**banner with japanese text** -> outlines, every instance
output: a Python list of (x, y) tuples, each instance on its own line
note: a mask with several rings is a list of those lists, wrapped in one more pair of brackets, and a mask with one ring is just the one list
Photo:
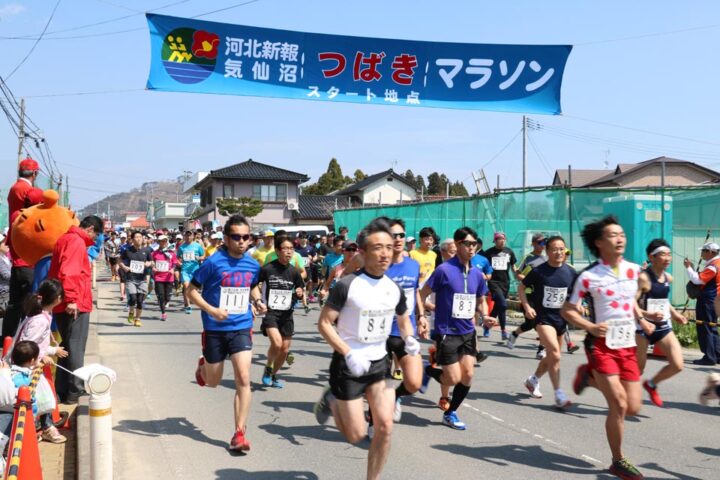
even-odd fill
[(430, 42), (357, 37), (297, 32), (202, 21), (152, 14), (147, 14), (151, 43), (151, 64), (147, 88), (154, 90), (274, 97), (336, 102), (486, 110), (524, 113), (559, 114), (562, 77), (571, 46), (561, 45), (507, 45)]

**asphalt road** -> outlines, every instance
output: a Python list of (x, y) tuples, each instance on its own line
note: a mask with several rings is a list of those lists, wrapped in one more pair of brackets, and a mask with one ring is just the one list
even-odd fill
[[(117, 284), (99, 283), (99, 348), (103, 363), (118, 371), (118, 381), (113, 390), (114, 460), (116, 479), (156, 478), (161, 479), (364, 479), (368, 442), (349, 446), (331, 422), (319, 427), (311, 411), (326, 382), (330, 351), (316, 330), (317, 306), (308, 314), (296, 312), (295, 364), (282, 372), (285, 389), (266, 389), (259, 384), (268, 342), (259, 332), (254, 336), (253, 397), (247, 435), (253, 449), (247, 454), (230, 453), (226, 448), (233, 432), (232, 404), (234, 392), (231, 364), (227, 363), (223, 382), (217, 389), (201, 388), (195, 384), (194, 371), (200, 351), (201, 320), (198, 310), (187, 316), (175, 300), (167, 322), (161, 322), (154, 297), (150, 301), (142, 329), (128, 325), (120, 305)], [(512, 351), (499, 344), (499, 331), (494, 331), (492, 338), (481, 343), (491, 357), (477, 369), (473, 387), (459, 414), (469, 429), (457, 432), (441, 424), (441, 411), (435, 407), (440, 387), (433, 381), (427, 394), (405, 399), (402, 421), (394, 427), (392, 454), (385, 470), (385, 478), (402, 479), (474, 478), (535, 479), (613, 478), (605, 472), (611, 460), (604, 433), (605, 405), (599, 392), (590, 388), (579, 398), (571, 393), (571, 376), (585, 354), (562, 355), (562, 385), (575, 404), (564, 414), (552, 408), (552, 389), (547, 377), (542, 380), (543, 399), (531, 399), (522, 384), (536, 366), (532, 336), (527, 334)], [(650, 478), (673, 479), (720, 479), (720, 408), (699, 406), (697, 396), (708, 370), (687, 364), (685, 371), (660, 387), (667, 407), (660, 409), (645, 401), (639, 416), (626, 420), (625, 454)], [(649, 360), (649, 373), (661, 367), (661, 360)], [(688, 352), (686, 362), (698, 356)]]

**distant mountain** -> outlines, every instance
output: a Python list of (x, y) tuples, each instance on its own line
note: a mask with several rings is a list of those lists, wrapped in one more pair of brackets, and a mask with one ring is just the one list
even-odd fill
[(182, 192), (182, 185), (176, 180), (165, 180), (148, 182), (127, 192), (110, 195), (96, 202), (91, 203), (78, 211), (78, 215), (81, 219), (85, 215), (97, 214), (104, 217), (110, 212), (110, 219), (114, 222), (123, 222), (127, 212), (147, 212), (148, 203), (153, 199), (169, 202), (185, 201), (185, 197)]

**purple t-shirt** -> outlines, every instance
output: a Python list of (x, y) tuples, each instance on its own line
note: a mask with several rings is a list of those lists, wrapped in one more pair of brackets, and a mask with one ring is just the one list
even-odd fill
[(453, 300), (456, 293), (464, 293), (475, 294), (476, 298), (486, 296), (488, 291), (484, 277), (479, 269), (470, 267), (468, 271), (464, 273), (466, 267), (462, 266), (456, 256), (436, 268), (426, 283), (436, 295), (435, 328), (435, 333), (443, 335), (462, 335), (475, 332), (474, 318), (466, 319), (452, 317)]

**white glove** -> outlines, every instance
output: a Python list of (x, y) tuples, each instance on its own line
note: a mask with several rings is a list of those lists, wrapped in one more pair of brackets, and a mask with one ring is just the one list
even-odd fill
[(419, 355), (421, 347), (420, 344), (416, 338), (410, 335), (404, 338), (405, 346), (404, 350), (407, 354), (411, 356)]
[(371, 361), (366, 358), (361, 354), (356, 353), (351, 350), (345, 356), (346, 363), (353, 376), (360, 377), (366, 374), (369, 370), (371, 365)]

